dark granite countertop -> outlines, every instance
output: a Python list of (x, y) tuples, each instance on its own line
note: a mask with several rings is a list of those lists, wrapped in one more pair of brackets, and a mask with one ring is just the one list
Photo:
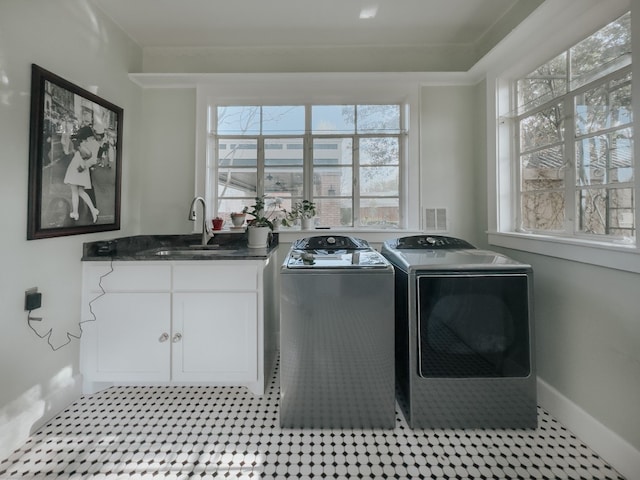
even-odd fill
[(161, 260), (165, 261), (184, 260), (242, 260), (265, 259), (278, 249), (278, 233), (272, 234), (269, 246), (265, 248), (248, 248), (246, 233), (226, 233), (217, 234), (210, 240), (206, 246), (201, 246), (201, 234), (173, 235), (141, 235), (84, 243), (82, 261), (138, 261)]

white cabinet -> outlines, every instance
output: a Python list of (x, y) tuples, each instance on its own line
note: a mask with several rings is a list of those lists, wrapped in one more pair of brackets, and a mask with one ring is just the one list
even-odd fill
[(173, 379), (180, 381), (206, 381), (213, 378), (231, 383), (235, 381), (246, 382), (255, 381), (257, 366), (257, 341), (258, 331), (256, 307), (257, 303), (256, 292), (227, 292), (225, 293), (176, 293), (173, 297), (173, 340), (172, 365)]
[[(107, 293), (94, 303), (93, 310), (97, 319), (90, 327), (94, 329), (92, 365), (90, 367), (96, 381), (107, 381), (117, 379), (128, 381), (140, 380), (149, 381), (162, 381), (169, 378), (170, 366), (168, 351), (168, 344), (171, 321), (170, 312), (171, 302), (170, 293), (122, 293)], [(85, 327), (87, 334), (89, 330)]]
[(273, 261), (268, 260), (127, 262), (83, 262), (83, 330), (80, 367), (84, 378), (84, 390), (88, 393), (113, 384), (147, 384), (154, 383), (226, 385), (244, 385), (257, 394), (262, 394), (275, 356), (275, 299), (270, 298), (275, 272)]

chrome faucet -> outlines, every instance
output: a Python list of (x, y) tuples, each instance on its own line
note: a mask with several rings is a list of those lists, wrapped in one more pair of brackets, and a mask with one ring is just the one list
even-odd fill
[(201, 201), (202, 207), (202, 245), (206, 245), (209, 239), (207, 226), (206, 203), (203, 197), (197, 196), (192, 200), (190, 208), (190, 213), (188, 218), (191, 222), (196, 220), (196, 203)]

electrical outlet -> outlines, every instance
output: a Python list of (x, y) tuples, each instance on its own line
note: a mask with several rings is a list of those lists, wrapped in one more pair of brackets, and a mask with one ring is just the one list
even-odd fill
[(25, 311), (31, 311), (41, 307), (42, 299), (42, 294), (38, 292), (37, 286), (25, 291)]

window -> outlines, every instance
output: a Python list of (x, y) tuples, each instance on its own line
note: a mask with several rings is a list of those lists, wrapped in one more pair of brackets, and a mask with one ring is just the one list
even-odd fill
[(582, 237), (610, 241), (636, 238), (635, 209), (636, 196), (634, 175), (633, 132), (631, 97), (631, 49), (630, 14), (627, 13), (549, 61), (513, 82), (512, 87), (515, 94), (514, 131), (517, 187), (516, 230), (549, 235)]
[(401, 104), (367, 105), (218, 105), (210, 109), (209, 132), (211, 137), (209, 157), (213, 166), (211, 178), (217, 214), (223, 217), (254, 203), (255, 196), (267, 195), (267, 205), (290, 210), (293, 203), (305, 199), (316, 203), (318, 213), (316, 226), (340, 227), (401, 228), (403, 220), (401, 205), (402, 192), (401, 171), (406, 162), (403, 145), (406, 131)]

